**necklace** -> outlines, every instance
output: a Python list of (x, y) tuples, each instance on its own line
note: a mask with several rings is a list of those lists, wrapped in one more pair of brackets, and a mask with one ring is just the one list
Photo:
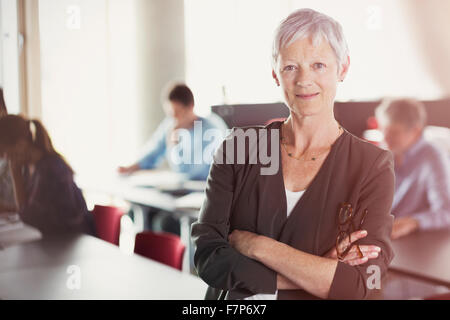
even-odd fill
[[(314, 155), (309, 159), (302, 159), (306, 157), (303, 155), (300, 157), (295, 157), (292, 153), (287, 151), (286, 145), (287, 143), (285, 137), (281, 136), (280, 141), (284, 149), (288, 156), (296, 160), (313, 161), (317, 160), (317, 158), (326, 152), (330, 150), (334, 143), (334, 141), (330, 146), (330, 147), (319, 153)], [(342, 131), (343, 131), (342, 127), (339, 125), (338, 129), (339, 129), (338, 137), (340, 136), (341, 132)], [(335, 142), (337, 140), (336, 138)]]

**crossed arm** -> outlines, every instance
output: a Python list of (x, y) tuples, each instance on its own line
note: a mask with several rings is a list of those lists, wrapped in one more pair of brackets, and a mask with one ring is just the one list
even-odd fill
[[(328, 298), (330, 289), (338, 263), (336, 249), (332, 249), (323, 257), (317, 256), (303, 252), (273, 239), (250, 232), (246, 231), (235, 230), (230, 234), (229, 239), (230, 244), (242, 254), (252, 259), (259, 261), (271, 269), (277, 272), (277, 289), (287, 290), (294, 289), (302, 289), (307, 291), (316, 296), (324, 299)], [(358, 255), (354, 245), (348, 254), (343, 261), (352, 266), (358, 265), (366, 263), (370, 259), (377, 258), (381, 248), (373, 245), (365, 245), (359, 246), (364, 256), (362, 259)], [(365, 230), (354, 232), (351, 237), (352, 243), (366, 236), (367, 232)], [(348, 245), (348, 239), (346, 239), (339, 245), (344, 246)]]

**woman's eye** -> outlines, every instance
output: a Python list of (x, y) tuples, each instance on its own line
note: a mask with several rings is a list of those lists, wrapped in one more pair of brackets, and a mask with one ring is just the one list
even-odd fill
[(325, 64), (321, 63), (315, 63), (314, 66), (315, 69), (321, 69), (325, 68)]
[(291, 65), (287, 66), (282, 70), (285, 71), (294, 71), (295, 70), (295, 66)]

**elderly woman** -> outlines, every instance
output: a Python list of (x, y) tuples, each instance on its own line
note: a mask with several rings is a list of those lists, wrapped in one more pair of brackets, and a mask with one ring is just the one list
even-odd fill
[[(350, 134), (334, 118), (333, 108), (337, 85), (345, 79), (349, 66), (348, 49), (339, 24), (329, 16), (304, 8), (293, 13), (282, 22), (277, 31), (273, 48), (273, 78), (282, 91), (291, 115), (283, 122), (274, 122), (263, 128), (245, 128), (246, 132), (253, 130), (258, 138), (258, 153), (266, 151), (262, 142), (267, 142), (267, 150), (276, 150), (280, 160), (279, 170), (273, 175), (261, 174), (264, 163), (249, 161), (255, 149), (254, 142), (247, 142), (245, 150), (229, 150), (227, 142), (237, 139), (239, 130), (234, 130), (219, 149), (208, 178), (205, 200), (197, 223), (192, 226), (192, 236), (196, 244), (195, 263), (200, 277), (210, 285), (206, 298), (247, 299), (311, 299), (315, 298), (344, 299), (359, 299), (367, 297), (372, 289), (379, 288), (378, 284), (393, 257), (390, 240), (393, 218), (390, 214), (394, 189), (393, 159), (391, 154)], [(279, 140), (263, 139), (264, 132), (279, 134)], [(236, 163), (236, 156), (245, 151), (245, 163)], [(226, 161), (220, 161), (221, 152), (225, 153)]]

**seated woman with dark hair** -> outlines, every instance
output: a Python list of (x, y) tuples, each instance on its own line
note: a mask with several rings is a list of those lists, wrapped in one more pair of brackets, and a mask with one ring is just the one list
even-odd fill
[[(13, 212), (17, 210), (14, 193), (13, 181), (12, 177), (9, 163), (7, 159), (0, 153), (0, 213), (9, 212)], [(0, 87), (0, 118), (1, 118), (7, 115), (7, 110), (5, 102), (3, 96), (3, 91)]]
[(21, 168), (21, 177), (15, 177), (15, 189), (17, 196), (20, 217), (26, 223), (39, 229), (44, 235), (62, 233), (94, 233), (93, 222), (90, 218), (85, 201), (81, 192), (73, 180), (73, 171), (60, 154), (56, 152), (46, 130), (38, 120), (27, 120), (20, 116), (8, 115), (0, 119), (0, 153), (5, 154), (8, 160), (16, 167)]

